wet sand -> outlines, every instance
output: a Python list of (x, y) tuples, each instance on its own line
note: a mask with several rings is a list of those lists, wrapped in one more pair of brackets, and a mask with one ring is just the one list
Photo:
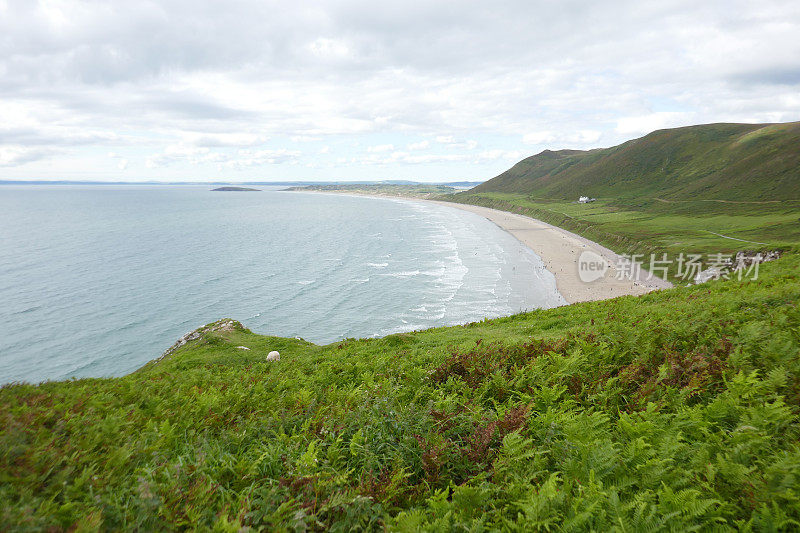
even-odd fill
[[(607, 248), (566, 230), (526, 216), (480, 206), (428, 200), (416, 200), (464, 210), (483, 216), (511, 234), (541, 257), (547, 269), (554, 274), (558, 290), (568, 303), (600, 300), (626, 295), (640, 295), (654, 290), (672, 287), (671, 283), (649, 274), (645, 269), (633, 269), (629, 261)], [(606, 262), (608, 268), (602, 277), (592, 282), (584, 282), (579, 275), (578, 262), (579, 256), (586, 251), (594, 252)]]

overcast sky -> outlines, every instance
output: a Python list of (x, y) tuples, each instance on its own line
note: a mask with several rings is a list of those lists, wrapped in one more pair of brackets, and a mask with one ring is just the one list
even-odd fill
[(391, 1), (271, 2), (262, 0), (96, 1), (56, 0), (0, 0), (0, 179), (180, 180), (191, 181), (411, 179), (421, 181), (482, 180), (492, 177), (520, 159), (546, 148), (588, 148), (613, 145), (659, 128), (711, 122), (779, 122), (800, 120), (800, 1), (720, 1), (687, 0), (631, 1)]

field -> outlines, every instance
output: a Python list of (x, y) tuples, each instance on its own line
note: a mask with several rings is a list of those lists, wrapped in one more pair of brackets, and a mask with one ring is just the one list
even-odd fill
[(520, 194), (466, 192), (441, 198), (450, 201), (480, 205), (521, 213), (567, 229), (604, 245), (619, 253), (660, 254), (667, 253), (669, 257), (691, 253), (702, 254), (733, 253), (737, 251), (797, 250), (800, 243), (800, 201), (753, 203), (739, 203), (724, 201), (642, 199), (625, 201), (602, 199), (586, 204), (580, 204), (574, 201), (534, 198)]
[[(317, 346), (300, 340), (257, 335), (230, 321), (209, 326), (200, 338), (127, 377), (16, 385), (0, 388), (0, 521), (6, 529), (59, 531), (209, 529), (220, 531), (274, 530), (527, 531), (670, 531), (705, 530), (783, 531), (800, 528), (800, 256), (793, 254), (763, 266), (758, 281), (715, 281), (704, 285), (535, 312), (462, 326)], [(266, 352), (280, 350), (280, 362), (265, 362)]]

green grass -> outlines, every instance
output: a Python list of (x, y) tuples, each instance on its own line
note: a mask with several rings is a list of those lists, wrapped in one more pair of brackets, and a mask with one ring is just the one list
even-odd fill
[[(239, 326), (232, 331), (209, 332), (166, 358), (123, 378), (11, 385), (0, 388), (0, 522), (6, 530), (274, 530), (587, 531), (788, 530), (800, 528), (800, 256), (792, 254), (763, 266), (758, 281), (717, 281), (701, 286), (569, 306), (454, 327), (318, 346), (299, 340), (257, 335)], [(265, 362), (267, 350), (280, 350), (281, 362)]]
[(507, 171), (472, 190), (479, 193), (497, 192), (573, 201), (583, 194), (608, 200), (652, 200), (656, 198), (671, 200), (799, 201), (800, 195), (800, 122), (780, 124), (709, 124), (657, 131), (614, 147), (587, 151), (570, 150), (546, 151), (523, 160)]

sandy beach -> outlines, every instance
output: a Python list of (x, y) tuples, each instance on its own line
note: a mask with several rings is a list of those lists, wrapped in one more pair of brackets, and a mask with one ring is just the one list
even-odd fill
[[(424, 200), (417, 200), (468, 211), (483, 216), (511, 234), (541, 257), (547, 269), (554, 274), (558, 290), (568, 303), (601, 300), (626, 295), (640, 295), (654, 290), (672, 287), (671, 283), (654, 276), (650, 277), (649, 273), (643, 269), (637, 271), (635, 276), (628, 276), (634, 269), (630, 268), (630, 262), (607, 248), (566, 230), (526, 216), (480, 206), (447, 202)], [(580, 255), (587, 251), (593, 252), (606, 261), (607, 269), (602, 277), (592, 282), (585, 282), (579, 277), (578, 260)]]

